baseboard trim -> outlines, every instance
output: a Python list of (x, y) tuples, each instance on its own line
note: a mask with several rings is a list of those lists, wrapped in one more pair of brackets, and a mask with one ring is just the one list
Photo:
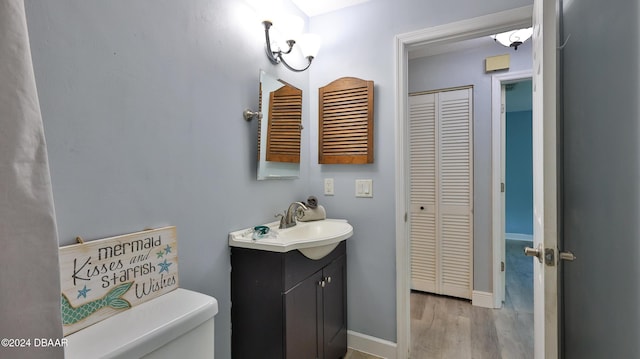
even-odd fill
[(387, 359), (397, 359), (397, 344), (393, 342), (371, 336), (348, 330), (347, 333), (347, 339), (348, 347), (359, 351), (365, 353), (381, 357)]
[(493, 309), (494, 308), (494, 304), (493, 293), (490, 292), (474, 291), (472, 293), (472, 305), (475, 306), (485, 308), (489, 308)]
[(529, 241), (533, 241), (533, 236), (532, 234), (512, 233), (505, 233), (505, 238), (509, 240)]

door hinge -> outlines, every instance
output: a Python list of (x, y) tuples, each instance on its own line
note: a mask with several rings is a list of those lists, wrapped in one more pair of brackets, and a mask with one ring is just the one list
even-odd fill
[(502, 182), (500, 185), (500, 190), (503, 194), (505, 191), (505, 183)]
[(501, 104), (501, 113), (505, 113), (505, 105), (503, 104)]
[(407, 212), (405, 212), (404, 217), (404, 222), (407, 222), (408, 220), (408, 216)]
[(501, 261), (501, 272), (504, 272), (505, 270), (505, 265), (504, 261)]

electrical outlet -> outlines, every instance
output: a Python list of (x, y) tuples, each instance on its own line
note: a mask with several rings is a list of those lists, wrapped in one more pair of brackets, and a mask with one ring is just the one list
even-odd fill
[(327, 195), (334, 195), (334, 179), (332, 178), (325, 178), (324, 181), (324, 194)]

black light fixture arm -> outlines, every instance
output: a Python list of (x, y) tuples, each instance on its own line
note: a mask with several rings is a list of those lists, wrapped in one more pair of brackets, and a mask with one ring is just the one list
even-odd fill
[(297, 69), (290, 66), (284, 59), (282, 55), (289, 54), (292, 50), (296, 40), (287, 40), (286, 42), (289, 47), (287, 51), (283, 52), (282, 50), (272, 51), (270, 38), (269, 31), (272, 25), (272, 21), (264, 20), (263, 23), (265, 30), (266, 48), (266, 52), (269, 59), (272, 64), (277, 64), (281, 63), (288, 69), (295, 72), (300, 72), (304, 71), (309, 68), (313, 60), (313, 56), (308, 56), (307, 58), (308, 62), (307, 66), (302, 69)]

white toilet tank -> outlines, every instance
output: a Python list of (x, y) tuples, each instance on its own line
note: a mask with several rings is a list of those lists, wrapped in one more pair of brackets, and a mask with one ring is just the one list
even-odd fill
[(214, 317), (218, 311), (218, 304), (215, 298), (199, 293), (180, 288), (141, 304), (81, 330), (66, 337), (65, 359), (106, 358), (214, 358)]

